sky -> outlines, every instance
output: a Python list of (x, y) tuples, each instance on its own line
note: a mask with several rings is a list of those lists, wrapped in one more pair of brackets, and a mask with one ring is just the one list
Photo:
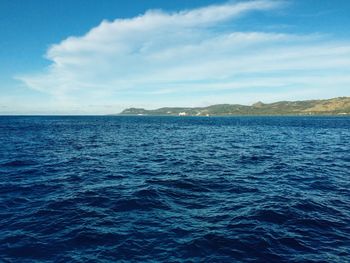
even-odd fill
[(236, 103), (248, 105), (258, 101), (269, 102), (288, 100), (322, 99), (350, 95), (350, 0), (259, 0), (243, 1), (175, 0), (171, 1), (155, 0), (133, 0), (125, 1), (103, 0), (62, 0), (58, 1), (36, 0), (0, 0), (0, 114), (110, 114), (117, 113), (128, 107), (141, 107), (150, 109), (168, 106), (204, 106), (223, 103)]

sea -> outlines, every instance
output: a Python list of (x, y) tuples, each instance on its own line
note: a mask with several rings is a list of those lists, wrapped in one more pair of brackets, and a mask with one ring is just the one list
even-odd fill
[(350, 117), (167, 117), (133, 116), (1, 116), (0, 121), (0, 262), (298, 262), (350, 262)]

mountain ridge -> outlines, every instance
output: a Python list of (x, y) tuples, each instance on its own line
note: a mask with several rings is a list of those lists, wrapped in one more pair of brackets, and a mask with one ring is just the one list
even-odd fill
[(289, 101), (281, 101), (270, 103), (264, 103), (260, 101), (255, 103), (250, 106), (237, 104), (217, 104), (204, 107), (164, 107), (151, 110), (147, 110), (143, 108), (128, 108), (122, 111), (119, 115), (137, 115), (180, 116), (219, 116), (242, 115), (319, 115), (350, 115), (350, 97), (337, 97), (337, 98), (317, 100)]

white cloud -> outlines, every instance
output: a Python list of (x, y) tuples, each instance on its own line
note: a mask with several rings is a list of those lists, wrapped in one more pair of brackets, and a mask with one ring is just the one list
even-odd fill
[[(70, 37), (60, 43), (51, 46), (45, 56), (53, 63), (43, 72), (18, 77), (30, 88), (53, 95), (60, 100), (72, 101), (75, 106), (87, 105), (97, 100), (102, 104), (124, 102), (130, 91), (135, 97), (128, 97), (129, 102), (148, 104), (147, 97), (143, 100), (139, 97), (148, 94), (165, 96), (178, 92), (185, 92), (199, 98), (203, 91), (235, 90), (240, 89), (243, 95), (245, 89), (271, 86), (272, 88), (299, 85), (314, 91), (316, 85), (324, 86), (324, 78), (330, 83), (345, 85), (350, 84), (349, 78), (345, 78), (350, 72), (350, 43), (338, 43), (327, 41), (327, 37), (318, 35), (294, 35), (282, 33), (254, 32), (240, 32), (229, 28), (233, 20), (255, 11), (264, 12), (283, 7), (285, 2), (281, 1), (259, 0), (260, 1), (233, 2), (196, 9), (172, 13), (157, 10), (149, 11), (142, 15), (129, 19), (118, 19), (112, 22), (104, 21), (82, 37)], [(216, 28), (224, 23), (229, 23), (224, 31)], [(333, 72), (341, 69), (344, 74), (333, 77)], [(173, 99), (173, 104), (182, 103)], [(304, 77), (305, 73), (314, 77)], [(149, 105), (155, 105), (153, 101), (149, 101)]]

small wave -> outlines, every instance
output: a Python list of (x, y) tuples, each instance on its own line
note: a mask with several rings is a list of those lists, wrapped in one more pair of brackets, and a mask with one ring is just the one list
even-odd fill
[(11, 161), (1, 164), (2, 166), (7, 167), (17, 167), (30, 166), (37, 165), (38, 163), (34, 161), (30, 160), (14, 160), (12, 161)]

